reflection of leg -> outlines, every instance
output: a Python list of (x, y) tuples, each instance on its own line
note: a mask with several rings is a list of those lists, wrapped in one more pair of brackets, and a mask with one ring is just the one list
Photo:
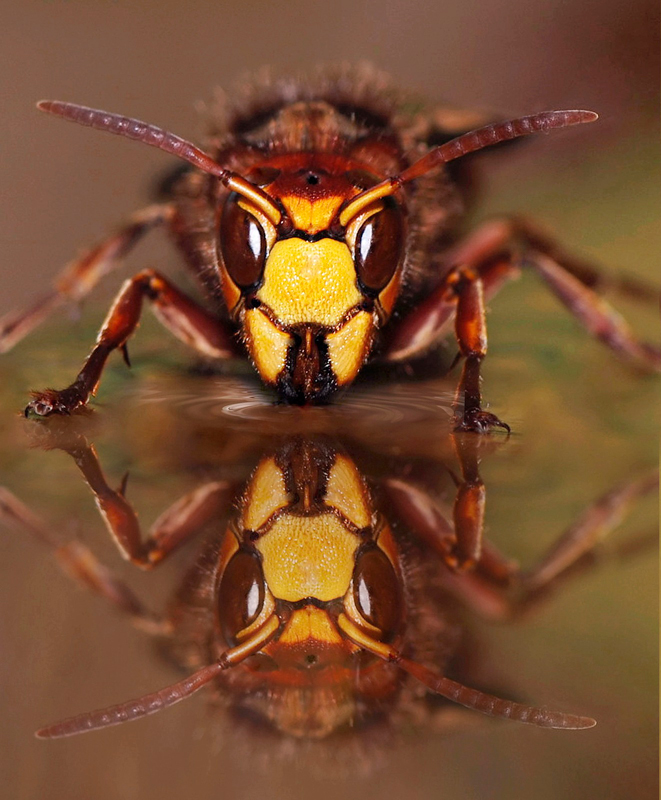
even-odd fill
[(26, 409), (26, 413), (31, 411), (41, 416), (46, 416), (52, 413), (67, 413), (86, 403), (95, 392), (108, 356), (114, 350), (121, 347), (127, 360), (126, 342), (136, 328), (140, 317), (143, 299), (147, 297), (152, 303), (156, 316), (179, 339), (208, 357), (227, 358), (232, 354), (232, 335), (218, 319), (197, 304), (153, 270), (145, 270), (125, 283), (112, 306), (97, 338), (97, 342), (74, 382), (64, 390), (58, 391), (49, 389), (33, 394), (33, 398)]
[(612, 489), (592, 503), (553, 545), (537, 566), (531, 571), (523, 576), (523, 585), (528, 593), (537, 592), (551, 588), (553, 584), (595, 550), (608, 535), (622, 522), (632, 503), (658, 488), (659, 482), (658, 471), (622, 484)]
[(135, 512), (124, 496), (123, 487), (115, 491), (108, 485), (93, 447), (82, 439), (78, 445), (66, 449), (74, 459), (95, 496), (97, 506), (117, 546), (124, 557), (143, 569), (149, 569), (161, 561), (176, 548), (201, 529), (209, 520), (222, 516), (231, 500), (231, 486), (224, 481), (206, 483), (183, 496), (165, 511), (150, 528), (147, 538), (143, 541), (139, 520)]
[[(631, 505), (658, 488), (658, 470), (638, 479), (624, 483), (608, 492), (591, 504), (552, 546), (536, 567), (532, 571), (511, 570), (509, 581), (504, 582), (500, 568), (495, 571), (481, 559), (473, 573), (462, 576), (451, 576), (452, 588), (469, 605), (486, 617), (494, 619), (507, 619), (532, 610), (567, 578), (579, 575), (582, 571), (593, 568), (598, 562), (595, 557), (603, 540), (623, 521)], [(613, 556), (622, 559), (631, 557), (659, 541), (657, 536), (646, 535), (633, 537), (613, 550)]]
[(385, 479), (384, 484), (389, 500), (408, 528), (434, 549), (453, 572), (464, 572), (472, 570), (488, 570), (493, 579), (507, 583), (514, 566), (500, 555), (494, 547), (483, 541), (486, 491), (479, 473), (479, 438), (455, 433), (452, 437), (461, 467), (461, 478), (455, 478), (457, 488), (453, 508), (453, 523), (448, 521), (437, 503), (423, 490), (401, 479)]
[[(623, 520), (632, 504), (658, 487), (658, 471), (614, 488), (590, 505), (554, 544), (533, 571), (524, 572), (513, 561), (506, 559), (489, 541), (483, 541), (485, 492), (477, 470), (476, 437), (456, 435), (455, 441), (462, 466), (462, 479), (457, 481), (457, 492), (453, 510), (454, 524), (448, 521), (436, 502), (423, 490), (401, 479), (387, 479), (384, 484), (388, 499), (397, 514), (412, 532), (436, 551), (450, 569), (441, 571), (439, 577), (446, 588), (483, 616), (492, 619), (506, 619), (526, 611), (542, 599), (564, 579), (594, 565), (594, 557), (601, 543)], [(632, 557), (657, 543), (657, 535), (648, 533), (630, 538), (613, 550), (613, 557), (624, 559)]]
[(143, 209), (130, 217), (127, 223), (114, 234), (92, 248), (67, 266), (56, 280), (54, 290), (40, 299), (28, 308), (17, 312), (10, 312), (0, 319), (0, 352), (8, 351), (29, 332), (47, 318), (52, 311), (66, 302), (79, 302), (95, 287), (99, 280), (120, 265), (121, 261), (140, 239), (151, 229), (166, 222), (171, 216), (171, 207), (167, 205), (156, 205)]
[(455, 547), (456, 539), (454, 529), (451, 523), (444, 515), (438, 505), (426, 492), (406, 481), (398, 478), (388, 478), (383, 483), (389, 503), (408, 529), (437, 552), (447, 564), (450, 560), (450, 554)]
[(85, 545), (77, 541), (62, 544), (57, 541), (44, 521), (32, 512), (4, 487), (0, 487), (0, 524), (30, 534), (53, 552), (60, 567), (75, 582), (103, 598), (120, 612), (129, 617), (136, 627), (149, 633), (159, 635), (167, 632), (167, 625), (161, 620), (145, 609), (141, 602), (125, 583), (112, 574)]

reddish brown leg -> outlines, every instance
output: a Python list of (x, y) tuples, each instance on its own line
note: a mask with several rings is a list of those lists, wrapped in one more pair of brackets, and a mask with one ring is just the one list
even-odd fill
[[(447, 254), (446, 261), (448, 265), (466, 266), (477, 270), (483, 282), (484, 296), (488, 300), (499, 290), (505, 281), (520, 274), (516, 264), (531, 266), (539, 272), (553, 290), (585, 327), (623, 357), (653, 369), (661, 368), (661, 356), (657, 347), (639, 341), (616, 312), (595, 293), (601, 291), (613, 290), (638, 300), (659, 302), (659, 290), (635, 279), (604, 276), (597, 268), (565, 253), (550, 239), (524, 219), (493, 220), (484, 224)], [(448, 291), (447, 282), (443, 281), (442, 285), (392, 330), (383, 356), (390, 361), (402, 361), (421, 354), (448, 333), (456, 307), (456, 300)], [(514, 256), (513, 245), (522, 251), (522, 258)]]
[(462, 264), (477, 265), (493, 257), (494, 253), (518, 243), (526, 249), (543, 253), (552, 259), (584, 285), (599, 293), (614, 292), (638, 301), (657, 305), (659, 300), (659, 288), (637, 278), (620, 274), (605, 274), (598, 266), (564, 251), (553, 238), (541, 230), (533, 223), (521, 216), (487, 221), (451, 250), (447, 257), (447, 264)]
[(661, 349), (636, 337), (626, 322), (596, 291), (614, 290), (638, 300), (659, 302), (659, 290), (631, 278), (610, 278), (602, 275), (597, 268), (566, 253), (551, 239), (526, 220), (515, 218), (507, 220), (496, 220), (485, 224), (449, 254), (449, 263), (477, 265), (503, 251), (509, 252), (511, 260), (533, 269), (542, 277), (553, 292), (586, 329), (623, 359), (647, 370), (661, 371)]
[[(448, 283), (458, 298), (455, 319), (455, 331), (460, 353), (465, 359), (460, 381), (455, 398), (456, 430), (483, 433), (487, 432), (493, 427), (500, 427), (510, 431), (509, 426), (498, 419), (494, 414), (484, 411), (481, 406), (480, 371), (481, 363), (487, 352), (487, 343), (486, 322), (482, 279), (474, 272), (467, 269), (460, 269), (448, 278)], [(463, 406), (463, 413), (459, 413)]]
[(531, 252), (526, 258), (532, 268), (541, 275), (553, 292), (590, 333), (605, 344), (619, 356), (637, 366), (647, 370), (661, 371), (661, 350), (657, 346), (640, 340), (635, 336), (626, 322), (608, 303), (598, 296), (551, 258), (540, 252)]
[(33, 393), (33, 398), (26, 408), (26, 415), (32, 412), (40, 416), (47, 416), (53, 413), (67, 413), (87, 403), (88, 399), (96, 392), (106, 360), (113, 350), (121, 348), (127, 361), (126, 342), (136, 328), (141, 313), (143, 298), (147, 297), (152, 303), (156, 316), (176, 337), (206, 356), (220, 359), (229, 357), (233, 354), (231, 334), (217, 318), (202, 308), (156, 272), (152, 270), (145, 270), (124, 283), (98, 335), (96, 344), (74, 382), (64, 390), (59, 391), (48, 389), (42, 392)]
[(221, 516), (227, 508), (232, 496), (230, 484), (224, 480), (206, 483), (185, 495), (168, 508), (151, 526), (147, 538), (143, 540), (139, 521), (135, 511), (125, 498), (123, 485), (116, 491), (108, 485), (94, 448), (81, 438), (75, 445), (65, 449), (73, 458), (95, 497), (97, 506), (112, 537), (124, 558), (144, 569), (150, 569), (162, 560), (211, 520)]
[(121, 613), (129, 617), (134, 625), (145, 632), (160, 635), (166, 632), (166, 623), (147, 610), (127, 585), (108, 570), (85, 545), (77, 541), (73, 541), (63, 544), (54, 536), (44, 520), (31, 511), (6, 488), (0, 486), (0, 524), (23, 533), (27, 532), (43, 545), (52, 550), (59, 566), (66, 575), (85, 588), (102, 597)]
[[(483, 538), (486, 493), (479, 474), (479, 438), (454, 434), (453, 439), (461, 465), (462, 477), (458, 479), (452, 522), (448, 520), (439, 505), (422, 489), (402, 479), (385, 479), (384, 485), (390, 504), (411, 531), (437, 552), (450, 569), (441, 573), (444, 585), (484, 617), (503, 620), (523, 613), (534, 607), (565, 579), (595, 565), (595, 556), (604, 540), (624, 519), (631, 506), (643, 497), (659, 489), (658, 470), (618, 485), (593, 502), (566, 530), (532, 570), (524, 571), (512, 560), (507, 559)], [(624, 559), (632, 557), (658, 543), (657, 532), (633, 537), (612, 550), (611, 556)]]
[(528, 594), (545, 591), (571, 570), (587, 556), (595, 551), (603, 541), (622, 521), (633, 504), (642, 497), (658, 489), (659, 483), (658, 470), (634, 480), (622, 483), (607, 492), (592, 503), (552, 546), (536, 567), (522, 576), (522, 582)]
[[(436, 290), (407, 316), (400, 321), (390, 330), (382, 357), (387, 361), (394, 362), (406, 361), (422, 354), (450, 332), (457, 307), (457, 296), (449, 285), (447, 277)], [(510, 255), (505, 255), (480, 265), (479, 274), (481, 280), (484, 300), (488, 301), (510, 280), (519, 276), (520, 272), (513, 264)], [(473, 262), (466, 260), (464, 264), (472, 266)]]
[(119, 265), (124, 257), (149, 230), (171, 220), (173, 211), (170, 205), (154, 205), (137, 212), (115, 233), (89, 250), (65, 267), (55, 282), (53, 291), (41, 298), (26, 309), (16, 312), (10, 312), (0, 319), (0, 353), (8, 351), (28, 333), (47, 318), (56, 308), (68, 302), (79, 302), (88, 295), (100, 280)]

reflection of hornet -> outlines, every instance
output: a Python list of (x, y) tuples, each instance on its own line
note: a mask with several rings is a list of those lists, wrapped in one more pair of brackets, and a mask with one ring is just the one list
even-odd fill
[[(221, 120), (213, 120), (205, 151), (163, 129), (123, 116), (58, 101), (41, 101), (40, 110), (159, 148), (194, 167), (175, 184), (168, 202), (137, 211), (122, 228), (72, 263), (58, 278), (55, 290), (28, 309), (0, 319), (0, 351), (7, 350), (60, 303), (83, 299), (148, 230), (159, 227), (169, 232), (189, 270), (206, 291), (208, 307), (201, 306), (154, 269), (143, 270), (123, 285), (79, 374), (66, 389), (35, 392), (25, 412), (38, 415), (65, 414), (86, 403), (96, 391), (108, 356), (119, 348), (128, 362), (127, 342), (136, 329), (145, 300), (170, 332), (206, 357), (220, 361), (246, 353), (262, 379), (285, 403), (306, 404), (327, 401), (336, 391), (351, 384), (365, 363), (374, 357), (395, 365), (423, 355), (453, 328), (464, 366), (457, 395), (458, 427), (479, 432), (506, 425), (481, 407), (480, 369), (487, 352), (485, 302), (523, 266), (536, 272), (584, 327), (622, 357), (648, 369), (661, 369), (661, 351), (637, 338), (624, 321), (595, 291), (608, 283), (596, 269), (565, 252), (528, 222), (517, 218), (489, 222), (465, 237), (460, 229), (469, 185), (461, 157), (498, 143), (597, 119), (594, 112), (575, 110), (545, 112), (475, 128), (476, 116), (439, 109), (421, 113), (418, 99), (398, 94), (374, 71), (357, 69), (322, 73), (312, 80), (256, 82)], [(611, 281), (615, 288), (656, 301), (656, 292), (629, 281)]]
[[(592, 552), (599, 539), (620, 520), (627, 503), (658, 485), (657, 475), (619, 486), (595, 503), (530, 574), (523, 575), (481, 538), (485, 493), (477, 468), (476, 438), (462, 436), (456, 443), (461, 469), (451, 522), (428, 494), (405, 479), (391, 478), (380, 482), (389, 518), (405, 524), (393, 527), (375, 502), (375, 495), (346, 451), (324, 439), (293, 438), (260, 459), (220, 539), (211, 541), (185, 581), (169, 614), (162, 620), (149, 615), (134, 595), (77, 542), (58, 547), (45, 525), (5, 489), (0, 496), (0, 519), (28, 529), (54, 548), (68, 572), (131, 616), (141, 628), (166, 638), (177, 661), (195, 672), (167, 688), (103, 710), (83, 714), (39, 730), (40, 738), (67, 736), (132, 720), (174, 704), (212, 682), (227, 695), (235, 708), (253, 711), (283, 734), (316, 738), (375, 719), (402, 703), (402, 673), (409, 673), (431, 692), (488, 715), (551, 728), (590, 728), (595, 720), (500, 699), (445, 677), (437, 670), (447, 668), (460, 631), (451, 610), (459, 601), (492, 617), (507, 618), (523, 610)], [(161, 561), (190, 535), (227, 511), (234, 494), (226, 481), (209, 482), (183, 497), (162, 515), (143, 541), (136, 516), (123, 493), (109, 488), (92, 447), (81, 436), (66, 446), (91, 488), (108, 527), (123, 555), (145, 569)]]

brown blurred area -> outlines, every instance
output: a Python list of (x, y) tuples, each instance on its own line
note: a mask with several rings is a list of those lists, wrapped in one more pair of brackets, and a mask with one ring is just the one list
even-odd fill
[[(529, 180), (557, 182), (556, 197), (562, 202), (562, 181), (577, 164), (591, 157), (596, 169), (609, 170), (609, 162), (628, 157), (627, 148), (657, 135), (660, 9), (650, 0), (623, 3), (619, 0), (535, 1), (454, 0), (439, 4), (409, 0), (320, 3), (292, 0), (285, 5), (263, 2), (103, 2), (99, 0), (32, 0), (19, 4), (4, 3), (0, 42), (2, 101), (2, 159), (0, 164), (4, 201), (0, 224), (2, 247), (0, 312), (30, 297), (61, 265), (142, 203), (155, 174), (173, 164), (167, 156), (40, 115), (33, 106), (40, 97), (63, 99), (128, 114), (168, 127), (183, 136), (197, 138), (204, 129), (194, 110), (195, 102), (209, 98), (215, 86), (230, 87), (237, 77), (266, 65), (297, 71), (318, 63), (369, 60), (388, 72), (403, 86), (460, 107), (475, 107), (516, 114), (556, 107), (584, 107), (600, 112), (601, 122), (579, 133), (569, 132), (489, 161), (494, 191), (525, 174)], [(157, 244), (140, 252), (136, 265), (170, 257)], [(588, 194), (577, 202), (591, 202)]]
[[(3, 4), (0, 44), (2, 106), (0, 314), (39, 293), (65, 263), (147, 201), (155, 178), (175, 163), (163, 153), (39, 114), (33, 105), (41, 98), (63, 99), (139, 117), (199, 141), (205, 128), (195, 104), (264, 65), (298, 72), (320, 63), (368, 60), (431, 100), (514, 115), (552, 108), (586, 108), (599, 112), (601, 121), (503, 150), (483, 163), (489, 189), (479, 213), (518, 209), (540, 218), (576, 250), (658, 282), (661, 197), (658, 156), (659, 6), (651, 0), (441, 0), (341, 0), (318, 2), (122, 0), (30, 0)], [(503, 679), (499, 691), (516, 691), (518, 678), (540, 700), (600, 717), (596, 730), (558, 734), (522, 727), (467, 727), (447, 736), (410, 738), (406, 749), (383, 755), (377, 773), (366, 778), (313, 780), (305, 763), (293, 775), (285, 766), (271, 774), (253, 770), (249, 751), (239, 766), (203, 696), (166, 716), (64, 742), (36, 742), (30, 734), (38, 724), (167, 685), (174, 673), (126, 623), (64, 581), (46, 552), (0, 529), (3, 561), (0, 622), (0, 687), (0, 712), (0, 796), (20, 800), (76, 800), (80, 798), (330, 798), (493, 798), (644, 800), (657, 795), (654, 659), (657, 578), (654, 558), (620, 573), (611, 567), (584, 590), (568, 591), (542, 627), (494, 633), (504, 641), (495, 671)], [(521, 358), (517, 287), (495, 303), (489, 336), (512, 310), (509, 333), (497, 333), (485, 385), (523, 430), (493, 462), (489, 513), (536, 555), (543, 549), (537, 535), (555, 536), (593, 497), (647, 465), (652, 443), (646, 413), (655, 384), (632, 375), (568, 321), (561, 310), (560, 357), (545, 348), (556, 332), (540, 326), (535, 352), (548, 358), (542, 365)], [(62, 523), (56, 532), (65, 538), (78, 533), (114, 568), (122, 566), (83, 484), (63, 454), (28, 450), (17, 413), (30, 387), (41, 388), (43, 355), (27, 339), (3, 363), (1, 377), (9, 397), (0, 410), (0, 481)], [(154, 233), (132, 253), (121, 277), (146, 266), (176, 270), (178, 256)], [(152, 577), (164, 601), (174, 570), (135, 578), (130, 564), (124, 572), (143, 590)], [(121, 280), (111, 276), (89, 304), (96, 320)], [(67, 378), (92, 341), (68, 342)], [(139, 506), (147, 491), (134, 462), (130, 496)], [(649, 338), (659, 339), (656, 308), (641, 313)], [(155, 488), (150, 523), (162, 509), (170, 484)], [(59, 344), (40, 334), (47, 361), (57, 362)], [(585, 415), (573, 432), (566, 423), (568, 405)], [(118, 481), (127, 464), (118, 455), (110, 470)], [(110, 389), (99, 404), (100, 418), (111, 413)], [(539, 307), (531, 305), (523, 322), (537, 323)], [(66, 521), (76, 503), (83, 522)], [(115, 455), (114, 442), (105, 440), (99, 451)], [(80, 337), (60, 316), (53, 323)], [(144, 367), (135, 387), (149, 376)]]

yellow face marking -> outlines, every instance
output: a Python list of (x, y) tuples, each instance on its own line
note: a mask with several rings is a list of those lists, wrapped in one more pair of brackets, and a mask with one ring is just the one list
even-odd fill
[(283, 324), (314, 323), (329, 327), (338, 325), (347, 312), (363, 300), (356, 284), (356, 276), (353, 259), (345, 243), (329, 239), (322, 239), (317, 242), (307, 242), (297, 237), (276, 242), (266, 261), (263, 284), (257, 294), (258, 299), (265, 303)]
[(326, 612), (313, 606), (302, 609), (298, 609), (293, 612), (283, 632), (279, 638), (279, 644), (294, 645), (306, 642), (311, 639), (328, 644), (342, 644), (343, 640), (339, 633), (330, 620)]
[(262, 213), (260, 209), (245, 200), (239, 200), (238, 205), (254, 217), (259, 223), (264, 233), (267, 247), (267, 251), (271, 249), (277, 237), (277, 232), (270, 219)]
[(288, 505), (290, 499), (287, 493), (282, 472), (276, 464), (272, 457), (260, 463), (251, 481), (243, 511), (242, 527), (249, 530), (257, 530), (278, 510)]
[(266, 382), (275, 383), (278, 375), (285, 367), (288, 346), (291, 344), (292, 340), (290, 336), (276, 328), (267, 316), (262, 313), (257, 309), (252, 309), (245, 312), (244, 322), (246, 335), (246, 339), (251, 356), (261, 376)]
[(341, 196), (332, 196), (312, 201), (299, 195), (282, 196), (281, 200), (286, 209), (291, 220), (296, 228), (311, 234), (317, 233), (328, 228), (345, 198)]
[(231, 278), (224, 265), (221, 261), (220, 265), (221, 285), (225, 303), (230, 313), (233, 312), (241, 298), (241, 291)]
[(371, 314), (367, 312), (359, 312), (336, 332), (327, 335), (326, 340), (331, 366), (340, 386), (352, 382), (368, 354), (373, 328), (373, 319)]
[(221, 573), (225, 569), (230, 559), (239, 548), (239, 545), (236, 538), (228, 527), (224, 534), (218, 559), (219, 566)]
[(400, 292), (401, 274), (401, 267), (398, 267), (390, 281), (379, 294), (379, 301), (383, 310), (387, 316), (389, 316), (398, 297)]
[(352, 219), (350, 223), (347, 225), (345, 238), (352, 251), (354, 251), (356, 238), (358, 233), (367, 220), (378, 212), (382, 210), (384, 206), (382, 202), (377, 202), (363, 210), (362, 212)]
[(378, 536), (378, 545), (385, 553), (395, 568), (396, 572), (400, 573), (399, 560), (399, 553), (391, 528), (386, 522), (381, 529)]
[(358, 528), (364, 528), (370, 525), (371, 519), (371, 511), (367, 503), (367, 490), (353, 461), (342, 454), (338, 454), (329, 475), (326, 494), (324, 500), (325, 504), (338, 510)]
[(284, 515), (278, 519), (270, 530), (258, 540), (256, 547), (263, 557), (262, 565), (266, 582), (274, 596), (279, 599), (294, 602), (313, 596), (322, 602), (345, 596), (352, 577), (354, 565), (354, 554), (358, 545), (358, 538), (346, 529), (338, 518), (330, 513), (312, 517), (299, 517), (291, 515)]

